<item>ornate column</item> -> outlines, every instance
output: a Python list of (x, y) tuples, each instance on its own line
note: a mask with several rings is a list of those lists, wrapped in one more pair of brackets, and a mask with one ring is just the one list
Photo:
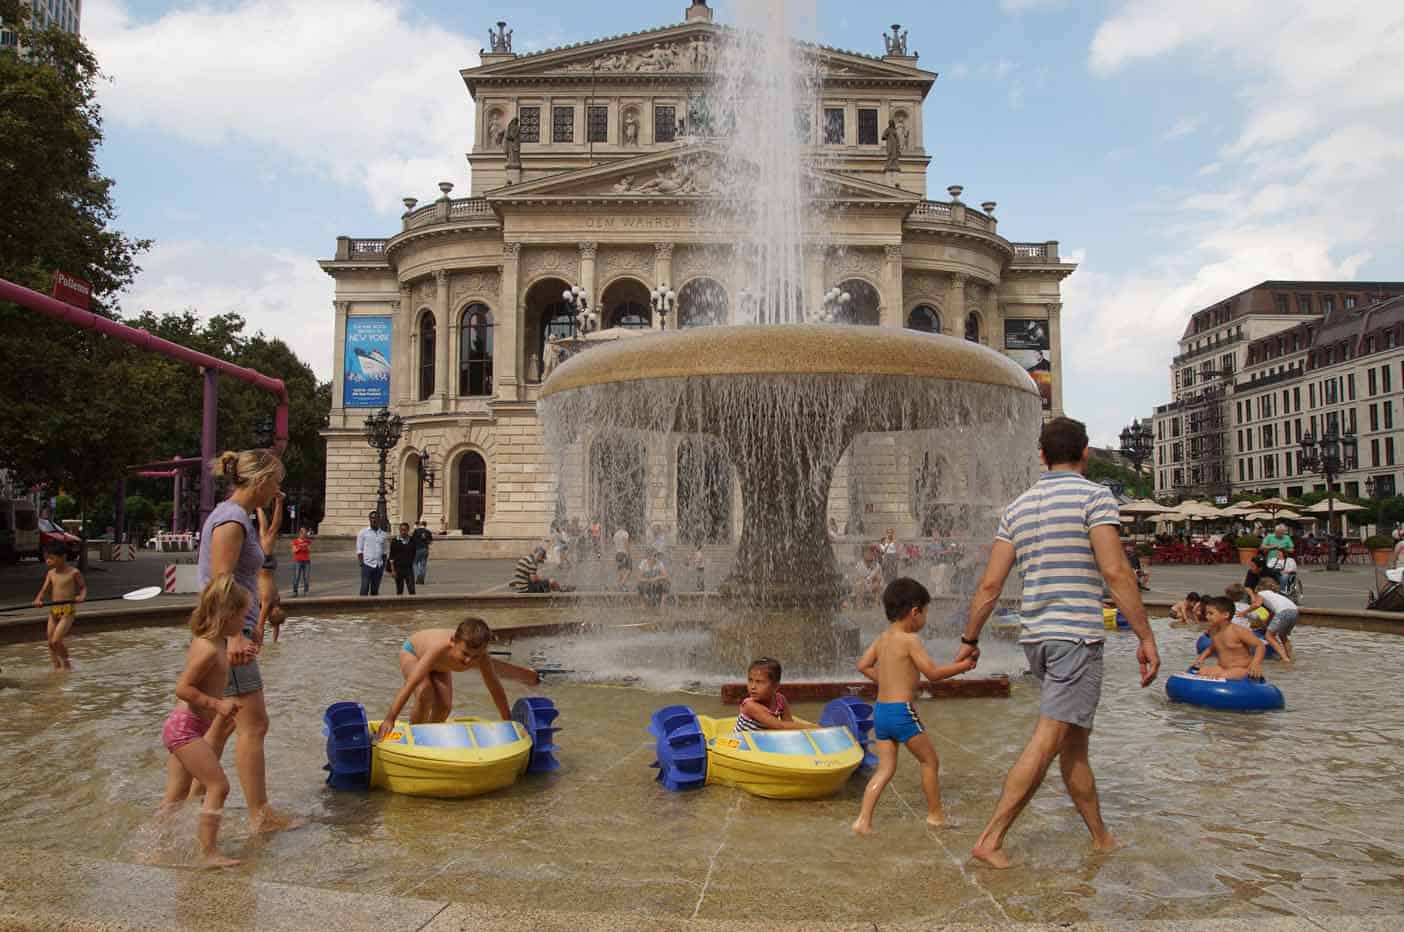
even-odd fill
[(1063, 402), (1063, 361), (1061, 353), (1061, 313), (1062, 303), (1046, 303), (1049, 324), (1050, 360), (1052, 364), (1053, 383), (1052, 388), (1052, 416), (1060, 416), (1064, 413)]
[(596, 260), (597, 242), (579, 242), (580, 286), (584, 289), (588, 299), (590, 308), (599, 314), (598, 297), (596, 290)]
[(889, 244), (884, 247), (884, 261), (882, 277), (883, 302), (880, 317), (880, 326), (899, 328), (905, 325), (902, 271), (903, 248), (901, 244)]
[(414, 310), (412, 298), (407, 301), (402, 287), (397, 311), (392, 316), (390, 363), (391, 367), (389, 393), (392, 404), (399, 406), (409, 403), (414, 399), (413, 386), (415, 382), (411, 368), (412, 339)]
[(824, 247), (805, 247), (804, 258), (804, 310), (807, 314), (822, 305), (823, 295), (828, 289), (825, 279), (826, 255)]
[(987, 343), (990, 347), (1003, 352), (1004, 348), (1004, 332), (1003, 319), (999, 304), (997, 285), (988, 285), (986, 295), (985, 312), (988, 334)]
[(350, 303), (346, 301), (334, 301), (335, 316), (334, 361), (333, 395), (331, 404), (332, 410), (344, 408), (345, 348), (347, 319)]
[(523, 350), (520, 337), (524, 331), (522, 317), (523, 311), (519, 306), (519, 264), (521, 244), (517, 242), (508, 242), (503, 244), (503, 260), (500, 270), (500, 291), (499, 306), (495, 315), (494, 378), (496, 397), (503, 400), (517, 400)]
[(434, 272), (435, 288), (436, 343), (435, 352), (435, 394), (440, 410), (447, 410), (448, 388), (448, 374), (449, 318), (450, 313), (449, 300), (448, 273), (444, 270), (438, 270)]
[(968, 277), (963, 273), (956, 272), (951, 275), (951, 281), (949, 303), (950, 310), (946, 327), (946, 334), (963, 338), (967, 311), (965, 297), (965, 284)]
[[(661, 284), (673, 285), (672, 276), (672, 259), (674, 246), (673, 242), (660, 242), (655, 244), (655, 267), (654, 286)], [(652, 317), (652, 329), (661, 329), (661, 319), (655, 313)], [(676, 317), (673, 323), (676, 327)]]

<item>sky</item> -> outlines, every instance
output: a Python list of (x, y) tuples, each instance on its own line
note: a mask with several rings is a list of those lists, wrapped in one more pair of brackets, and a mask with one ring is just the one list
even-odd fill
[[(880, 56), (888, 23), (901, 22), (921, 66), (940, 75), (924, 106), (930, 197), (961, 183), (966, 203), (996, 200), (1001, 234), (1014, 241), (1054, 240), (1079, 269), (1063, 283), (1064, 408), (1087, 422), (1095, 443), (1112, 443), (1122, 427), (1170, 398), (1168, 364), (1189, 313), (1267, 279), (1404, 279), (1404, 4), (1394, 0), (943, 0), (888, 0), (877, 15), (851, 0), (818, 0), (817, 39), (826, 44)], [(107, 77), (100, 91), (106, 134), (100, 166), (115, 182), (119, 229), (156, 242), (121, 310), (244, 314), (251, 328), (284, 338), (325, 379), (333, 369), (333, 284), (315, 262), (334, 253), (336, 235), (387, 236), (397, 230), (402, 196), (432, 200), (442, 179), (467, 192), (473, 106), (457, 70), (476, 65), (491, 24), (506, 19), (520, 53), (680, 22), (688, 0), (538, 0), (534, 3), (461, 0), (87, 0), (81, 26)], [(715, 2), (719, 21), (729, 21), (729, 2)]]

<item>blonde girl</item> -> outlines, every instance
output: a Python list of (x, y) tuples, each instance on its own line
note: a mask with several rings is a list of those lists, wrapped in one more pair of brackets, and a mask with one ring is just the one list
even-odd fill
[(205, 737), (219, 757), (230, 735), (237, 731), (235, 764), (254, 832), (288, 828), (295, 822), (272, 809), (268, 802), (264, 748), (269, 723), (254, 634), (259, 616), (258, 576), (272, 543), (271, 535), (261, 537), (249, 514), (258, 511), (262, 529), (276, 529), (272, 515), (281, 513), (283, 497), (279, 486), (285, 474), (283, 464), (272, 450), (227, 451), (210, 463), (211, 473), (227, 485), (229, 496), (210, 513), (202, 528), (199, 558), (199, 577), (203, 585), (218, 575), (232, 574), (237, 584), (248, 592), (251, 600), (242, 625), (228, 640), (229, 680), (223, 694), (238, 699), (239, 711), (232, 720), (221, 720)]
[(221, 574), (207, 583), (189, 623), (193, 638), (175, 691), (178, 701), (163, 727), (162, 740), (170, 755), (167, 768), (167, 785), (161, 808), (167, 812), (186, 798), (193, 777), (206, 788), (198, 823), (199, 863), (205, 867), (226, 867), (239, 862), (221, 855), (215, 847), (224, 803), (230, 787), (213, 747), (202, 739), (215, 723), (232, 719), (239, 713), (240, 702), (223, 696), (230, 671), (225, 640), (238, 634), (252, 598), (229, 574)]

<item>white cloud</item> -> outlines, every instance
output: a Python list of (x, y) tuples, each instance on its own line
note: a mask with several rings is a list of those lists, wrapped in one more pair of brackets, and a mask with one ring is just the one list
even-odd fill
[[(1404, 199), (1404, 141), (1392, 130), (1404, 121), (1404, 7), (1395, 0), (1349, 0), (1326, 5), (1312, 0), (1124, 0), (1096, 31), (1089, 52), (1090, 69), (1105, 76), (1174, 54), (1193, 55), (1214, 72), (1224, 97), (1241, 103), (1240, 126), (1226, 129), (1227, 144), (1167, 199), (1162, 252), (1148, 252), (1138, 271), (1119, 275), (1100, 266), (1094, 254), (1065, 287), (1066, 406), (1070, 412), (1087, 414), (1095, 437), (1108, 440), (1130, 419), (1169, 399), (1168, 363), (1188, 314), (1266, 279), (1347, 279), (1359, 276), (1377, 253), (1401, 260), (1397, 236)], [(1105, 403), (1108, 378), (1129, 389), (1115, 408)]]
[(319, 379), (329, 380), (333, 373), (331, 356), (334, 338), (333, 281), (310, 258), (292, 251), (194, 241), (159, 242), (140, 262), (144, 270), (133, 287), (122, 299), (122, 311), (129, 316), (148, 309), (159, 314), (195, 310), (203, 320), (221, 313), (237, 312), (247, 320), (246, 333), (250, 335), (259, 330), (282, 339), (313, 369)]
[(1162, 136), (1162, 140), (1169, 141), (1190, 136), (1198, 131), (1200, 122), (1197, 118), (1189, 117), (1180, 117)]
[(99, 92), (105, 119), (120, 125), (154, 128), (209, 147), (251, 144), (270, 147), (338, 182), (363, 188), (379, 211), (397, 214), (402, 195), (428, 197), (440, 179), (464, 184), (468, 169), (463, 155), (472, 145), (473, 107), (457, 71), (478, 63), (479, 42), (410, 18), (401, 0), (341, 0), (334, 5), (293, 0), (252, 0), (177, 8), (148, 23), (136, 20), (122, 0), (89, 0), (84, 9), (84, 33), (111, 81)]

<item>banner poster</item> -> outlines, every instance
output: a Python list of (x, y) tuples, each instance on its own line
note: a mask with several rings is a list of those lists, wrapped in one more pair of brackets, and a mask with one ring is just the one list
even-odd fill
[(1005, 349), (1007, 354), (1025, 368), (1039, 389), (1043, 407), (1046, 411), (1052, 407), (1052, 370), (1050, 356), (1050, 343), (1048, 321), (1041, 319), (1014, 319), (1005, 319)]
[(344, 375), (343, 406), (349, 408), (379, 408), (389, 406), (390, 365), (392, 317), (347, 317), (344, 356)]

